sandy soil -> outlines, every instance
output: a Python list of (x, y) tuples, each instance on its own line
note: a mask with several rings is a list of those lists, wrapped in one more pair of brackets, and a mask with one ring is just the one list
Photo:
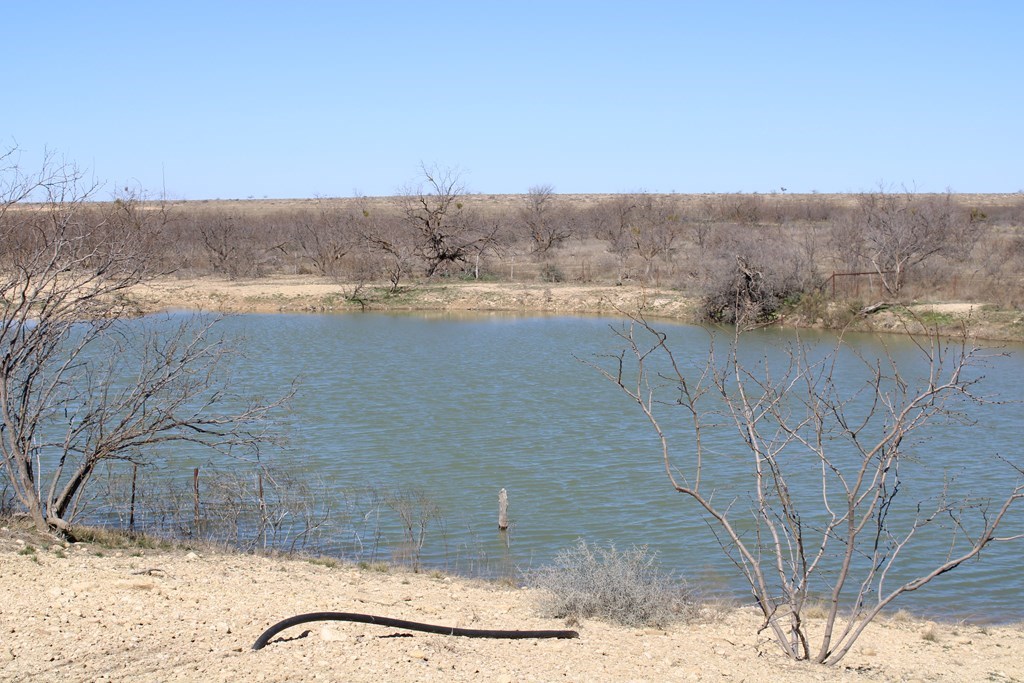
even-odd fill
[(903, 618), (888, 619), (871, 627), (837, 669), (789, 661), (757, 630), (758, 620), (752, 609), (708, 610), (699, 621), (666, 629), (629, 629), (591, 620), (572, 626), (581, 633), (577, 640), (484, 640), (435, 635), (353, 623), (323, 622), (294, 627), (257, 653), (250, 646), (269, 625), (298, 613), (329, 610), (367, 613), (451, 626), (496, 629), (563, 629), (565, 624), (538, 616), (538, 593), (528, 589), (394, 569), (384, 571), (332, 563), (210, 552), (105, 547), (97, 544), (39, 544), (39, 538), (0, 529), (0, 575), (4, 576), (0, 614), (0, 679), (24, 681), (266, 681), (331, 680), (362, 681), (827, 681), (1024, 681), (1024, 628), (924, 623)]
[[(404, 311), (548, 313), (558, 315), (615, 314), (643, 309), (649, 317), (693, 322), (698, 302), (674, 290), (625, 285), (460, 282), (440, 284), (418, 284), (392, 295), (383, 287), (362, 287), (307, 275), (303, 276), (272, 276), (255, 280), (229, 280), (213, 278), (159, 280), (136, 288), (130, 295), (139, 312), (181, 309), (235, 313), (258, 312), (319, 312), (371, 310)], [(945, 302), (912, 304), (909, 310), (921, 320), (910, 321), (904, 309), (888, 308), (854, 322), (853, 330), (899, 333), (921, 332), (921, 321), (945, 334), (958, 336), (965, 326), (971, 336), (979, 339), (1024, 341), (1024, 318), (1019, 311), (1003, 310), (981, 303)], [(822, 322), (786, 317), (783, 324), (816, 327)]]
[(626, 286), (518, 283), (461, 282), (449, 284), (418, 284), (393, 295), (387, 293), (385, 287), (366, 287), (360, 290), (354, 285), (311, 276), (272, 276), (255, 280), (228, 280), (215, 278), (158, 280), (136, 288), (131, 296), (143, 312), (171, 309), (203, 310), (225, 312), (315, 312), (361, 310), (365, 308), (376, 310), (501, 311), (544, 312), (565, 314), (612, 313), (617, 309), (634, 310), (643, 305), (650, 314), (663, 317), (684, 318), (691, 316), (695, 302), (672, 290)]

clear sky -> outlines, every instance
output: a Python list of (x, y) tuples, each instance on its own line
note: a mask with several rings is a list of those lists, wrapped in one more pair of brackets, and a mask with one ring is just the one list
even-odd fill
[(460, 168), (470, 192), (517, 193), (547, 183), (560, 193), (649, 191), (656, 192), (858, 192), (892, 184), (924, 191), (1013, 192), (1024, 190), (1024, 2), (843, 2), (828, 0), (809, 2), (363, 2), (3, 2), (1, 6), (0, 147), (20, 146), (26, 166), (47, 148), (84, 167), (112, 188), (128, 183), (175, 199), (389, 195), (416, 178), (420, 163)]

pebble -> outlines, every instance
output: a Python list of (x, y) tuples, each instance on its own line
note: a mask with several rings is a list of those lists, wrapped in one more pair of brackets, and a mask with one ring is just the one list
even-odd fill
[(331, 627), (325, 627), (320, 630), (320, 639), (326, 642), (333, 642), (343, 640), (343, 635), (341, 634), (335, 629)]

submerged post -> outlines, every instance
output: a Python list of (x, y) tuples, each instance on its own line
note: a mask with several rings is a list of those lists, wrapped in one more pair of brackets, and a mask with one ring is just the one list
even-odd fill
[(131, 487), (131, 493), (129, 517), (129, 531), (134, 532), (135, 522), (136, 487), (138, 463), (133, 463), (133, 471)]
[(506, 489), (502, 488), (499, 492), (498, 499), (499, 506), (498, 517), (498, 528), (503, 531), (508, 529), (508, 519), (507, 515), (508, 497)]
[(200, 512), (200, 500), (199, 477), (199, 468), (195, 467), (193, 472), (194, 516), (195, 533), (198, 538), (200, 534), (200, 523), (201, 519)]

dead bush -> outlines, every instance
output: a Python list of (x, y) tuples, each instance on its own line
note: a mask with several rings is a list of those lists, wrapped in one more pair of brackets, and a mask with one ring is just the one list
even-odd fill
[(587, 618), (596, 618), (632, 627), (645, 626), (662, 626), (692, 617), (697, 612), (694, 595), (684, 582), (661, 572), (656, 565), (654, 556), (643, 546), (619, 553), (612, 544), (606, 547), (590, 546), (580, 539), (576, 545), (557, 554), (553, 565), (537, 571), (531, 578), (531, 584), (547, 592), (541, 609), (550, 616), (577, 621)]
[(737, 256), (735, 269), (725, 277), (719, 278), (706, 292), (701, 305), (701, 318), (710, 322), (735, 325), (743, 329), (750, 329), (773, 321), (785, 300), (801, 292), (803, 288), (795, 277), (783, 275), (757, 264), (743, 256)]

